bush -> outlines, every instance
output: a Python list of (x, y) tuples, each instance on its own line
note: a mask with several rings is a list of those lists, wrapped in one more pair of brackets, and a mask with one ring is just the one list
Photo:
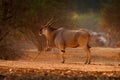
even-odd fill
[(17, 49), (12, 48), (11, 46), (5, 45), (4, 46), (0, 46), (0, 59), (5, 60), (17, 60), (23, 56), (23, 52)]
[[(7, 60), (16, 60), (20, 58), (24, 55), (22, 51), (18, 45), (19, 43), (16, 42), (22, 39), (20, 38), (22, 37), (19, 32), (20, 31), (15, 31), (13, 30), (11, 31), (7, 34), (5, 35), (7, 36), (3, 35), (4, 36), (2, 40), (1, 38), (0, 45), (0, 59)], [(3, 30), (1, 33), (4, 34)]]

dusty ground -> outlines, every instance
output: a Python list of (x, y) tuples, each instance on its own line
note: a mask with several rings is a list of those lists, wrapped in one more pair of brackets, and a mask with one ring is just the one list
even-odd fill
[(25, 51), (26, 56), (25, 56), (17, 61), (5, 61), (1, 60), (0, 63), (0, 80), (119, 80), (120, 78), (120, 48), (92, 48), (91, 51), (92, 59), (92, 63), (89, 65), (85, 65), (84, 63), (85, 59), (85, 55), (84, 50), (77, 48), (75, 49), (67, 49), (66, 55), (66, 62), (65, 64), (59, 63), (61, 62), (61, 58), (57, 50), (54, 49), (52, 52), (45, 52), (39, 53), (35, 50), (29, 50)]

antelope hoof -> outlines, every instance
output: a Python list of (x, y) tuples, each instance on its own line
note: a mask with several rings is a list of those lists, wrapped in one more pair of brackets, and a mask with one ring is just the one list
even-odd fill
[(86, 62), (83, 64), (87, 64), (87, 60)]
[(51, 48), (46, 48), (45, 51), (51, 51)]
[(65, 60), (63, 60), (62, 63), (65, 63)]
[(90, 61), (87, 61), (83, 64), (90, 64)]
[(92, 62), (88, 61), (88, 65), (89, 64)]

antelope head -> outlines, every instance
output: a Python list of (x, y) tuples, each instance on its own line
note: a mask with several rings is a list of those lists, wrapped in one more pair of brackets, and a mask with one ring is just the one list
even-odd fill
[(49, 28), (50, 30), (52, 23), (53, 25), (53, 18), (49, 20), (45, 25), (41, 26), (39, 34), (40, 36), (45, 35), (47, 35), (48, 31)]

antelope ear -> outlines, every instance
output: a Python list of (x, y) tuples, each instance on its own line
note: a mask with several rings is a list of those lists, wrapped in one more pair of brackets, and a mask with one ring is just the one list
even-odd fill
[(42, 26), (39, 28), (40, 32), (43, 28), (43, 26)]

